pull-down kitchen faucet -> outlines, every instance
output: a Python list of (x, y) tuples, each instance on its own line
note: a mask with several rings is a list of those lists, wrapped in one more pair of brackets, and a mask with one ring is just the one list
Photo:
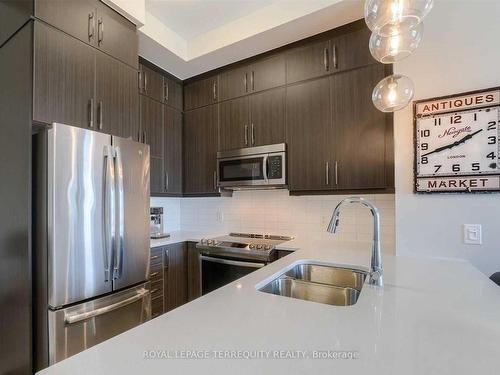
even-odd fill
[(338, 227), (340, 220), (340, 214), (341, 206), (346, 203), (358, 203), (370, 209), (371, 214), (372, 212), (374, 226), (373, 231), (373, 242), (369, 280), (369, 284), (376, 286), (383, 287), (383, 272), (380, 243), (380, 222), (379, 211), (373, 204), (361, 197), (350, 197), (343, 200), (336, 206), (329, 224), (327, 231), (331, 233), (335, 233)]

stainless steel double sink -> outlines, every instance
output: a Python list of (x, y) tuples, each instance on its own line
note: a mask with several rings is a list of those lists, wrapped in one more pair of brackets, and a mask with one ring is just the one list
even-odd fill
[(298, 264), (258, 290), (277, 295), (337, 306), (348, 306), (353, 305), (357, 302), (367, 275), (367, 272), (358, 269), (312, 264)]

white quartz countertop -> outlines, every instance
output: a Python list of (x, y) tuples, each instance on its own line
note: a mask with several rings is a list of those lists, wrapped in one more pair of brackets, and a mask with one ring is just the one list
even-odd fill
[[(369, 245), (342, 244), (326, 241), (316, 242), (298, 239), (282, 247), (292, 249), (298, 245), (299, 250), (243, 278), (40, 372), (47, 375), (64, 374), (207, 374), (368, 374), (372, 375), (493, 374), (500, 374), (500, 289), (466, 261), (384, 256), (385, 287), (381, 289), (365, 284), (356, 305), (348, 307), (332, 306), (272, 295), (258, 291), (256, 287), (264, 284), (295, 263), (312, 260), (335, 265), (351, 265), (367, 269), (370, 257)], [(212, 233), (177, 232), (166, 242), (151, 242), (153, 246), (217, 236)]]

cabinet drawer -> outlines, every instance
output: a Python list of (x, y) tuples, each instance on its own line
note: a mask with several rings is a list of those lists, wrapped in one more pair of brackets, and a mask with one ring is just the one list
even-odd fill
[(151, 268), (155, 267), (153, 266), (157, 266), (161, 267), (162, 263), (162, 257), (161, 253), (157, 254), (151, 254), (150, 260)]
[(161, 297), (152, 298), (151, 301), (151, 313), (152, 317), (155, 317), (162, 314), (164, 310), (163, 297), (159, 296)]
[(163, 299), (163, 277), (162, 279), (156, 280), (151, 280), (151, 298), (154, 299), (158, 297), (162, 297)]

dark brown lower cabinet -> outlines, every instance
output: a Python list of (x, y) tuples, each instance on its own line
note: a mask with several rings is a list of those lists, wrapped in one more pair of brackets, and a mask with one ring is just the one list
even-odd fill
[(165, 269), (164, 283), (165, 305), (165, 311), (169, 311), (184, 304), (188, 301), (188, 281), (187, 283), (188, 260), (187, 243), (178, 243), (166, 246), (165, 258), (167, 262)]
[(188, 260), (188, 270), (187, 274), (188, 280), (188, 301), (191, 301), (201, 296), (202, 292), (201, 277), (201, 259), (199, 251), (196, 247), (196, 242), (187, 242)]
[(164, 303), (164, 262), (163, 258), (166, 251), (166, 247), (156, 247), (151, 249), (150, 256), (150, 271), (151, 293), (151, 318), (154, 318), (164, 313), (165, 308)]
[(286, 102), (287, 145), (288, 149), (288, 175), (289, 187), (291, 191), (329, 190), (334, 189), (334, 182), (330, 176), (330, 157), (334, 144), (333, 133), (331, 125), (331, 113), (332, 109), (330, 105), (330, 84), (329, 77), (327, 77), (287, 87)]
[(188, 195), (193, 195), (216, 194), (217, 190), (216, 153), (217, 155), (217, 133), (218, 111), (217, 105), (210, 105), (204, 107), (189, 111), (185, 113), (185, 119), (183, 137), (184, 141), (183, 152), (184, 193)]

